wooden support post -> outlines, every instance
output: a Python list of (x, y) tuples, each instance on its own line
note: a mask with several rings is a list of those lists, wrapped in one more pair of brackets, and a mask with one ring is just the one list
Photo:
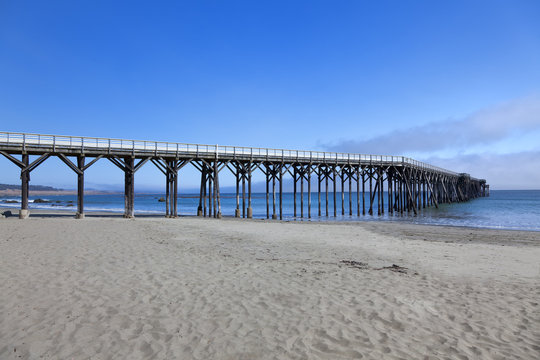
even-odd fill
[(400, 175), (397, 180), (396, 186), (397, 194), (397, 200), (398, 212), (401, 214), (403, 214), (403, 179), (401, 175)]
[(307, 175), (308, 193), (308, 218), (311, 218), (311, 177), (312, 165), (310, 162), (308, 169)]
[(176, 163), (176, 161), (172, 162), (175, 163), (174, 168), (174, 182), (173, 201), (173, 216), (176, 217), (178, 216), (178, 188), (179, 178), (178, 169)]
[(405, 183), (408, 195), (409, 205), (412, 209), (413, 210), (415, 215), (417, 215), (416, 203), (415, 202), (412, 197), (413, 196), (413, 192), (411, 191), (411, 187), (407, 180), (405, 180)]
[(322, 169), (320, 165), (317, 165), (318, 171), (317, 175), (318, 177), (318, 216), (320, 217), (322, 216), (321, 211), (321, 181), (322, 181), (321, 177)]
[(248, 203), (247, 216), (248, 218), (252, 218), (252, 192), (252, 164), (253, 163), (249, 162), (248, 175)]
[(197, 211), (197, 216), (202, 216), (204, 215), (203, 210), (203, 201), (205, 189), (205, 178), (204, 165), (201, 170), (201, 181), (200, 188), (199, 205)]
[(269, 203), (269, 181), (270, 183), (269, 176), (269, 165), (265, 163), (266, 186), (266, 218), (268, 219), (270, 218)]
[(341, 185), (341, 206), (342, 214), (340, 215), (344, 216), (345, 214), (345, 200), (344, 196), (345, 188), (344, 190), (345, 180), (345, 176), (344, 169), (342, 166), (340, 169), (341, 177), (340, 175)]
[(166, 196), (166, 204), (168, 201), (168, 217), (174, 217), (174, 172), (173, 167), (174, 169), (174, 161), (173, 161), (167, 160), (169, 161), (166, 161), (167, 166), (168, 178), (167, 191), (168, 189)]
[(392, 170), (388, 169), (390, 170), (387, 170), (388, 196), (388, 214), (391, 215), (393, 214), (393, 197), (392, 190), (393, 192), (392, 181)]
[(131, 157), (124, 158), (125, 168), (125, 209), (124, 218), (134, 218), (134, 170), (135, 172), (134, 165), (134, 159), (135, 158)]
[(215, 172), (214, 170), (216, 166), (215, 165), (215, 161), (213, 166), (211, 162), (210, 165), (209, 171), (210, 171), (212, 175), (211, 179), (212, 179), (211, 187), (212, 193), (212, 207), (213, 211), (211, 213), (211, 217), (217, 218), (217, 202), (216, 185)]
[(365, 168), (363, 168), (362, 171), (362, 177), (361, 175), (362, 183), (362, 214), (364, 215), (366, 214), (365, 199)]
[(21, 208), (19, 212), (19, 219), (26, 219), (29, 215), (28, 205), (29, 191), (30, 172), (28, 168), (29, 166), (29, 154), (22, 154), (22, 162), (25, 166), (21, 168)]
[(280, 167), (279, 176), (280, 174), (279, 183), (279, 215), (281, 221), (283, 218), (282, 208), (283, 200), (282, 194), (283, 192), (283, 170), (284, 164), (282, 163)]
[[(166, 211), (165, 216), (168, 217), (170, 216), (170, 210), (169, 212), (170, 204), (170, 186), (171, 176), (169, 167), (167, 165), (166, 175), (165, 173), (166, 185), (166, 195), (165, 200), (166, 204)], [(170, 163), (167, 160), (166, 164)]]
[(383, 171), (380, 167), (378, 171), (377, 169), (379, 184), (379, 195), (377, 200), (378, 204), (377, 205), (378, 211), (377, 215), (385, 214), (384, 213), (384, 173)]
[(415, 176), (413, 171), (411, 171), (411, 174), (409, 179), (410, 191), (411, 199), (410, 197), (411, 206), (416, 206), (417, 199), (416, 198), (416, 181)]
[(302, 165), (302, 169), (300, 173), (299, 172), (300, 178), (299, 176), (300, 184), (300, 196), (301, 194), (300, 201), (300, 210), (301, 218), (305, 217), (304, 216), (304, 169)]
[(328, 181), (329, 171), (327, 167), (325, 170), (325, 184), (326, 188), (325, 192), (326, 208), (326, 217), (330, 216), (329, 215), (329, 206), (328, 189)]
[(352, 170), (349, 166), (348, 171), (348, 175), (349, 189), (348, 193), (349, 207), (349, 216), (352, 216)]
[(394, 212), (399, 212), (399, 182), (397, 177), (393, 177), (393, 185), (394, 201)]
[(245, 169), (243, 169), (242, 176), (242, 218), (245, 218), (246, 216), (246, 188), (245, 184), (246, 178)]
[(356, 167), (356, 189), (357, 207), (357, 216), (359, 217), (361, 213), (360, 212), (360, 171), (360, 167)]
[(402, 214), (403, 214), (403, 183), (402, 174), (400, 174), (397, 185), (398, 189), (398, 203), (399, 213)]
[(276, 172), (276, 166), (274, 165), (272, 165), (273, 169), (272, 176), (272, 184), (273, 202), (272, 200), (273, 206), (272, 219), (277, 219), (276, 206), (276, 185), (275, 187), (277, 173)]
[(211, 194), (207, 194), (207, 184), (209, 180), (208, 174), (206, 170), (206, 167), (204, 167), (204, 172), (205, 176), (204, 180), (203, 199), (203, 216), (206, 217), (208, 213), (207, 212), (208, 208), (207, 199), (210, 195)]
[(337, 179), (336, 178), (336, 167), (335, 165), (332, 169), (333, 179), (333, 201), (334, 217), (337, 217), (337, 200), (336, 183)]
[(213, 184), (213, 180), (210, 167), (209, 165), (207, 168), (207, 175), (208, 185), (207, 183), (208, 189), (208, 217), (212, 217), (213, 209), (212, 203), (213, 197), (213, 193), (212, 188)]
[(421, 184), (421, 180), (419, 172), (417, 171), (416, 183), (417, 187), (417, 194), (418, 200), (417, 209), (419, 209), (419, 211), (422, 207), (422, 203)]
[(295, 219), (297, 215), (297, 174), (296, 165), (293, 165), (293, 215)]
[(77, 157), (77, 166), (80, 171), (77, 175), (77, 208), (76, 219), (84, 219), (84, 173), (85, 159), (84, 155)]
[[(426, 204), (427, 199), (426, 192), (426, 177), (425, 172), (423, 172), (422, 177), (422, 190), (423, 204), (423, 208), (426, 208)], [(428, 204), (427, 204), (428, 207), (430, 205)]]
[(368, 211), (369, 215), (373, 215), (373, 194), (372, 196), (373, 189), (372, 182), (373, 174), (373, 170), (374, 169), (370, 168), (369, 175), (369, 190), (370, 206)]
[(239, 218), (240, 216), (240, 208), (239, 193), (240, 179), (239, 172), (239, 168), (237, 164), (236, 166), (236, 175), (235, 173), (236, 181), (236, 200), (235, 217)]
[(216, 154), (216, 158), (214, 166), (214, 187), (215, 197), (217, 201), (217, 204), (215, 205), (216, 211), (216, 218), (220, 219), (222, 217), (221, 208), (220, 190), (219, 183), (219, 165), (218, 160)]
[(377, 199), (378, 215), (380, 216), (382, 212), (381, 209), (382, 201), (382, 190), (381, 186), (382, 182), (381, 170), (379, 169), (377, 169), (376, 190), (377, 195)]
[(218, 164), (217, 160), (215, 160), (213, 166), (213, 210), (214, 208), (213, 216), (214, 218), (218, 218), (217, 199), (217, 180)]

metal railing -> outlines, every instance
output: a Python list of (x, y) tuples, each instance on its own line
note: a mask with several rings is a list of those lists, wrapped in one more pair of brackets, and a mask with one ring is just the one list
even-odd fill
[(247, 147), (165, 142), (89, 137), (7, 132), (0, 132), (0, 145), (11, 145), (22, 146), (23, 148), (44, 147), (50, 148), (54, 151), (65, 149), (78, 150), (82, 152), (92, 150), (102, 150), (112, 153), (116, 151), (129, 151), (142, 153), (178, 156), (180, 154), (184, 155), (220, 157), (249, 157), (255, 159), (280, 159), (287, 161), (341, 162), (378, 164), (400, 166), (408, 165), (416, 168), (423, 169), (454, 176), (458, 176), (460, 174), (406, 157), (400, 156), (375, 155), (312, 151), (280, 149)]

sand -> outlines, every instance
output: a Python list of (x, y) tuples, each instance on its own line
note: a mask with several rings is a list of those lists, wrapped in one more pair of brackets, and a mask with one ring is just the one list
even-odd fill
[(331, 224), (225, 219), (217, 220), (188, 217), (176, 219), (152, 218), (125, 219), (88, 217), (83, 220), (58, 217), (0, 220), (0, 359), (429, 359), (540, 359), (540, 233), (485, 230), (386, 223)]

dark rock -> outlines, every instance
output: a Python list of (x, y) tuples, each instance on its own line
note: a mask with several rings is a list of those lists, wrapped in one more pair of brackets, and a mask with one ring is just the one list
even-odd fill
[(42, 199), (38, 199), (40, 198), (33, 200), (33, 203), (50, 203), (50, 201)]
[(18, 201), (16, 200), (3, 200), (4, 203), (18, 203)]
[(164, 197), (160, 197), (158, 200), (158, 202), (165, 202), (166, 201)]

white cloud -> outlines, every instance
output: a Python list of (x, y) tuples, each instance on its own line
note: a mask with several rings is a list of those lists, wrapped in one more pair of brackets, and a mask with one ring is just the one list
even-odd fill
[(540, 151), (527, 151), (507, 154), (495, 154), (487, 153), (471, 155), (460, 155), (450, 158), (431, 157), (419, 159), (432, 164), (458, 172), (465, 172), (469, 173), (474, 177), (486, 179), (492, 189), (540, 189)]
[(365, 140), (343, 140), (333, 144), (321, 145), (331, 151), (412, 156), (416, 159), (458, 172), (466, 172), (477, 178), (485, 178), (493, 189), (540, 189), (540, 122), (540, 96), (535, 95), (501, 104), (479, 111), (461, 119), (435, 122), (411, 128), (391, 131), (386, 134)]
[(462, 152), (473, 146), (494, 144), (502, 140), (532, 131), (540, 129), (540, 96), (536, 95), (501, 104), (476, 112), (464, 118), (433, 122), (425, 125), (399, 130), (395, 130), (383, 135), (364, 140), (352, 139), (345, 139), (332, 144), (321, 144), (324, 148), (334, 151), (360, 153), (385, 154), (396, 155), (414, 153), (430, 153), (434, 151), (448, 150), (456, 152)]

